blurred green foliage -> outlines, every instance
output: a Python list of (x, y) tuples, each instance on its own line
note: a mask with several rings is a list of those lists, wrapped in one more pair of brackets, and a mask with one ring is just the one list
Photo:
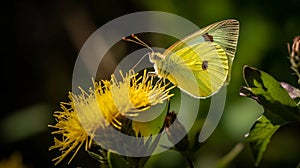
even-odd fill
[[(22, 153), (24, 161), (33, 167), (53, 167), (51, 160), (60, 153), (48, 152), (48, 147), (54, 143), (50, 131), (46, 129), (47, 125), (56, 122), (50, 118), (46, 121), (47, 116), (52, 115), (53, 111), (59, 110), (59, 101), (66, 101), (68, 92), (71, 88), (72, 72), (78, 52), (88, 37), (99, 27), (111, 20), (128, 13), (147, 10), (155, 10), (173, 13), (186, 18), (201, 27), (217, 21), (229, 18), (240, 20), (240, 35), (235, 60), (233, 64), (232, 79), (230, 84), (227, 88), (227, 102), (220, 124), (212, 135), (194, 157), (197, 161), (197, 166), (211, 167), (239, 141), (244, 141), (244, 135), (249, 131), (251, 126), (263, 111), (258, 105), (251, 100), (239, 96), (239, 88), (244, 84), (242, 76), (242, 66), (249, 65), (261, 69), (271, 74), (276, 78), (297, 86), (297, 80), (290, 68), (286, 43), (291, 42), (294, 36), (299, 35), (300, 21), (299, 4), (297, 0), (276, 1), (266, 0), (262, 1), (256, 0), (249, 1), (229, 0), (204, 0), (198, 1), (194, 0), (186, 1), (174, 0), (154, 1), (150, 0), (140, 1), (136, 0), (120, 1), (116, 0), (106, 1), (77, 1), (73, 0), (59, 1), (30, 1), (12, 1), (2, 5), (4, 21), (4, 47), (2, 71), (4, 75), (2, 82), (4, 90), (4, 94), (1, 113), (1, 123), (12, 115), (22, 112), (30, 107), (44, 107), (42, 108), (30, 108), (35, 112), (30, 112), (22, 118), (28, 126), (21, 134), (29, 134), (15, 141), (3, 141), (7, 135), (5, 131), (1, 131), (0, 157), (5, 158), (15, 151)], [(266, 152), (265, 159), (261, 162), (261, 167), (295, 167), (294, 158), (299, 158), (300, 154), (299, 134), (295, 134), (299, 129), (283, 130), (273, 137), (274, 142), (269, 145), (270, 152)], [(182, 167), (187, 165), (175, 152), (167, 152), (157, 157), (153, 157), (151, 165), (167, 167)], [(235, 160), (229, 167), (253, 167), (254, 160), (247, 146)], [(73, 167), (77, 166), (88, 167), (96, 166), (97, 162), (90, 158), (87, 153), (80, 151), (69, 166)], [(10, 120), (11, 128), (18, 126), (23, 129), (17, 120)], [(290, 153), (294, 157), (282, 156), (283, 153)], [(56, 167), (66, 167), (65, 161)], [(35, 127), (46, 128), (28, 130)], [(36, 111), (41, 114), (32, 116)], [(40, 115), (46, 116), (41, 119)], [(19, 134), (17, 130), (14, 134)]]

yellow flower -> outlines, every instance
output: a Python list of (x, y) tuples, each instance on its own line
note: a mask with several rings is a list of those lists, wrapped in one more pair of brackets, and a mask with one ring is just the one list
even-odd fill
[(162, 81), (156, 82), (153, 87), (154, 80), (153, 82), (153, 77), (148, 75), (147, 71), (145, 69), (143, 76), (137, 78), (137, 74), (134, 74), (134, 71), (130, 71), (124, 78), (121, 71), (120, 73), (123, 79), (123, 82), (117, 82), (117, 81), (114, 75), (112, 75), (111, 80), (111, 92), (113, 101), (119, 112), (124, 116), (137, 116), (141, 112), (149, 108), (154, 105), (161, 103), (165, 100), (172, 96), (168, 94), (173, 87), (166, 89), (167, 85), (162, 85)]
[(117, 108), (113, 102), (113, 100), (112, 95), (110, 90), (111, 86), (110, 81), (104, 80), (102, 81), (103, 85), (101, 85), (101, 82), (93, 82), (94, 86), (94, 89), (89, 91), (94, 92), (91, 94), (95, 94), (96, 99), (97, 103), (97, 107), (101, 112), (102, 116), (105, 120), (107, 124), (110, 124), (116, 127), (116, 128), (120, 128), (121, 123), (117, 120), (117, 118), (120, 114), (117, 109)]
[(138, 116), (139, 113), (149, 108), (153, 105), (160, 103), (172, 96), (168, 92), (174, 87), (166, 88), (168, 85), (163, 85), (162, 81), (154, 83), (153, 78), (149, 76), (145, 69), (143, 76), (137, 78), (138, 74), (131, 71), (124, 76), (121, 71), (122, 81), (120, 82), (117, 81), (115, 76), (113, 74), (110, 81), (104, 80), (97, 82), (93, 82), (93, 88), (90, 88), (88, 93), (81, 89), (81, 94), (77, 95), (70, 93), (69, 95), (70, 103), (61, 103), (61, 107), (63, 111), (54, 113), (54, 116), (58, 122), (54, 126), (48, 125), (59, 130), (53, 131), (52, 134), (62, 134), (62, 140), (55, 138), (54, 139), (55, 144), (49, 148), (49, 150), (58, 148), (62, 151), (62, 155), (52, 160), (57, 164), (63, 160), (71, 151), (76, 150), (69, 162), (73, 159), (81, 146), (85, 143), (85, 150), (87, 150), (91, 147), (91, 143), (95, 135), (95, 131), (99, 129), (104, 129), (109, 125), (111, 125), (118, 129), (122, 127), (122, 122), (118, 120), (118, 117), (130, 116), (131, 117)]
[(55, 112), (54, 115), (57, 121), (56, 125), (52, 126), (53, 125), (49, 125), (49, 127), (55, 128), (59, 129), (57, 131), (53, 131), (52, 134), (60, 134), (63, 136), (61, 141), (60, 139), (54, 138), (54, 142), (55, 144), (48, 149), (50, 150), (58, 148), (61, 152), (62, 150), (62, 155), (58, 157), (53, 159), (53, 161), (56, 161), (55, 165), (56, 165), (64, 159), (69, 153), (75, 149), (75, 151), (69, 162), (69, 164), (78, 151), (81, 146), (85, 143), (85, 149), (87, 150), (91, 143), (91, 138), (90, 141), (88, 135), (86, 132), (83, 128), (79, 120), (76, 112), (75, 112), (71, 109), (66, 108), (65, 104), (67, 103), (61, 103), (61, 108), (65, 111), (59, 112)]

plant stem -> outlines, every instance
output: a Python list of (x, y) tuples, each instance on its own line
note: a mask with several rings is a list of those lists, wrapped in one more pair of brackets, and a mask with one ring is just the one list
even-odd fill
[(235, 145), (235, 147), (220, 160), (217, 165), (217, 168), (223, 168), (227, 167), (230, 162), (243, 150), (244, 146), (244, 144), (242, 143), (237, 143), (239, 144)]
[(180, 152), (185, 159), (186, 159), (188, 163), (190, 168), (195, 168), (194, 164), (192, 160), (188, 154), (187, 152)]

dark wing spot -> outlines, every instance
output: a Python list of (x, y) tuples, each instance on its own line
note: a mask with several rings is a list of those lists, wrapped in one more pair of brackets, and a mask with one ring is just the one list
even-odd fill
[(207, 70), (208, 66), (208, 61), (203, 61), (202, 64), (202, 68), (203, 70)]
[(207, 41), (213, 42), (214, 41), (213, 36), (212, 36), (207, 33), (206, 32), (203, 36), (206, 42)]

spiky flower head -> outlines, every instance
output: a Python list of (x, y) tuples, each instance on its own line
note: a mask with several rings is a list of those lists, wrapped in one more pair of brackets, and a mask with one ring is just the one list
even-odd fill
[(129, 116), (132, 117), (138, 116), (142, 112), (154, 105), (161, 103), (172, 96), (174, 95), (168, 93), (173, 87), (168, 88), (162, 81), (154, 82), (153, 77), (148, 75), (146, 69), (141, 77), (138, 74), (131, 70), (124, 76), (121, 71), (122, 81), (117, 81), (116, 77), (113, 74), (110, 81), (104, 80), (97, 82), (93, 82), (93, 87), (87, 92), (80, 88), (82, 94), (76, 95), (70, 92), (69, 95), (70, 102), (66, 103), (62, 102), (61, 107), (62, 111), (56, 112), (54, 114), (57, 124), (48, 126), (58, 130), (52, 132), (52, 134), (61, 135), (61, 139), (55, 138), (54, 139), (55, 144), (48, 149), (59, 149), (62, 153), (62, 155), (52, 160), (57, 164), (63, 160), (67, 155), (73, 151), (75, 151), (69, 162), (73, 159), (81, 146), (85, 143), (85, 150), (88, 150), (91, 146), (96, 130), (99, 134), (100, 130), (104, 130), (110, 125), (117, 129), (120, 129), (123, 121), (119, 120), (120, 116), (125, 117)]

